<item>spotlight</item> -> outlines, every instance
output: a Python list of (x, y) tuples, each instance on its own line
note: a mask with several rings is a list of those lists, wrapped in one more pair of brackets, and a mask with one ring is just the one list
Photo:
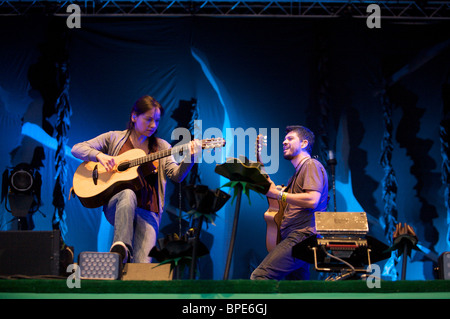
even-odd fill
[(13, 172), (10, 178), (10, 185), (12, 189), (13, 192), (20, 193), (26, 193), (30, 191), (33, 185), (34, 179), (32, 170), (26, 170), (21, 167), (18, 166)]
[[(38, 210), (41, 204), (40, 194), (42, 181), (40, 173), (29, 164), (25, 163), (21, 163), (11, 169), (6, 169), (3, 174), (2, 189), (2, 196), (1, 201), (3, 202), (6, 198), (5, 207), (8, 212), (12, 213), (12, 215), (19, 218), (26, 217), (30, 213), (32, 214)], [(8, 206), (7, 201), (9, 201), (9, 209)]]

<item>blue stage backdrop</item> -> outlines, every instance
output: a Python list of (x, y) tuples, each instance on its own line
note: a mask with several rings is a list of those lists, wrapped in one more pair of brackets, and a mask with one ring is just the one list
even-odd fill
[[(197, 100), (197, 119), (201, 121), (201, 134), (210, 134), (212, 127), (223, 133), (229, 142), (220, 157), (244, 155), (254, 160), (254, 137), (249, 133), (267, 130), (270, 145), (276, 145), (278, 154), (272, 149), (273, 180), (280, 184), (286, 183), (293, 171), (290, 163), (282, 158), (281, 149), (285, 126), (295, 124), (306, 125), (316, 132), (315, 152), (326, 166), (326, 150), (334, 150), (336, 157), (337, 211), (366, 211), (369, 217), (371, 234), (386, 243), (383, 193), (391, 191), (395, 196), (395, 220), (411, 225), (415, 230), (424, 253), (414, 251), (408, 265), (407, 279), (433, 279), (433, 263), (439, 254), (449, 250), (449, 214), (445, 202), (445, 186), (441, 180), (443, 161), (448, 160), (441, 151), (441, 132), (440, 122), (448, 115), (450, 58), (448, 22), (410, 24), (406, 22), (384, 21), (381, 29), (368, 29), (364, 20), (339, 19), (313, 20), (304, 19), (174, 18), (82, 18), (81, 29), (67, 29), (64, 18), (34, 17), (3, 17), (0, 21), (0, 120), (1, 170), (31, 161), (35, 147), (43, 146), (45, 155), (40, 172), (43, 180), (41, 209), (31, 216), (35, 230), (51, 230), (55, 209), (52, 203), (55, 181), (56, 113), (48, 103), (54, 95), (55, 78), (53, 61), (61, 58), (68, 63), (68, 93), (71, 109), (66, 156), (67, 190), (72, 186), (72, 176), (80, 162), (70, 155), (70, 147), (107, 131), (125, 129), (132, 104), (140, 96), (148, 94), (159, 100), (166, 110), (157, 135), (172, 143), (171, 134), (177, 123), (171, 116), (181, 100)], [(265, 198), (252, 192), (249, 199), (243, 197), (230, 278), (247, 278), (265, 255)], [(66, 191), (66, 203), (62, 223), (65, 243), (75, 247), (76, 256), (83, 251), (107, 251), (111, 242), (112, 227), (104, 220), (101, 209), (86, 209)], [(199, 260), (200, 278), (222, 279), (235, 207), (230, 200), (218, 214), (215, 224), (204, 228), (202, 239), (211, 253)], [(385, 171), (380, 163), (386, 116), (392, 123), (390, 146), (392, 150), (390, 165), (395, 173), (397, 189), (384, 189)], [(168, 202), (161, 229), (171, 229), (178, 213), (178, 203), (169, 199), (178, 197), (178, 185), (168, 184)], [(227, 181), (213, 172), (216, 164), (203, 162), (199, 166), (200, 182), (215, 190)], [(17, 223), (2, 203), (0, 211), (0, 230), (16, 229)], [(238, 128), (248, 132), (245, 151), (229, 139)], [(386, 114), (382, 97), (389, 97), (391, 114)], [(334, 210), (332, 197), (328, 210)]]

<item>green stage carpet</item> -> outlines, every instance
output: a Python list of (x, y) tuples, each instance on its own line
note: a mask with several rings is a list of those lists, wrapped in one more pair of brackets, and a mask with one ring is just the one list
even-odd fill
[(57, 298), (62, 299), (118, 298), (125, 299), (129, 298), (174, 299), (189, 299), (202, 298), (206, 299), (223, 298), (280, 299), (325, 298), (378, 299), (412, 298), (431, 299), (450, 299), (450, 281), (446, 280), (418, 281), (381, 281), (379, 288), (368, 288), (366, 281), (360, 280), (337, 281), (333, 282), (321, 281), (282, 281), (218, 280), (181, 280), (163, 281), (81, 280), (79, 288), (69, 288), (65, 279), (0, 279), (0, 299), (18, 299), (22, 298), (33, 299)]

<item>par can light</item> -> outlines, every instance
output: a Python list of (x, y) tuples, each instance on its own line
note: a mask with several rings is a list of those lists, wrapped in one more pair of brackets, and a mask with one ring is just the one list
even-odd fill
[(122, 263), (120, 255), (118, 253), (104, 252), (81, 252), (78, 259), (78, 263), (80, 267), (80, 278), (83, 279), (110, 280), (114, 280), (121, 279), (122, 273)]

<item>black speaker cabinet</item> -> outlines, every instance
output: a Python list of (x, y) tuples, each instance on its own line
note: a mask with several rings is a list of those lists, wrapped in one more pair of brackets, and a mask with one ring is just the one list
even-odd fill
[(440, 279), (449, 280), (450, 278), (450, 252), (443, 252), (439, 257), (438, 262), (439, 266), (438, 267), (439, 271), (438, 278)]
[(52, 275), (59, 276), (60, 246), (60, 231), (56, 230), (54, 231), (0, 231), (0, 275), (7, 276), (16, 275), (33, 276)]

